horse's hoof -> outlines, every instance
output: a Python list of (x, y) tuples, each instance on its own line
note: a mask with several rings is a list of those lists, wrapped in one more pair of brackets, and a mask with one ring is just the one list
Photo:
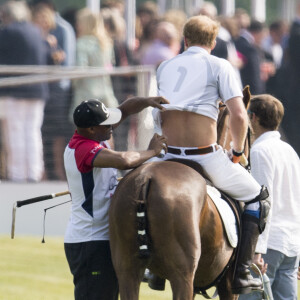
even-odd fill
[(160, 285), (158, 284), (154, 284), (150, 282), (149, 281), (148, 285), (151, 289), (159, 291), (164, 291), (165, 289), (165, 284)]
[(164, 291), (165, 289), (165, 282), (166, 280), (150, 272), (148, 278), (148, 285), (151, 289), (160, 291)]

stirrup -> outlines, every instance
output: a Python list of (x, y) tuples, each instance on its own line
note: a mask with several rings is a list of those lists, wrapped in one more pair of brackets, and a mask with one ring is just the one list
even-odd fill
[[(244, 280), (247, 280), (249, 285), (240, 286), (231, 288), (233, 294), (248, 294), (254, 292), (263, 292), (263, 281), (261, 273), (259, 271), (259, 278), (254, 278), (247, 267), (248, 279), (247, 279)], [(258, 268), (255, 264), (251, 264), (250, 268), (251, 267), (255, 268), (259, 269)], [(252, 280), (252, 286), (250, 283)]]
[(262, 275), (261, 271), (260, 270), (256, 264), (252, 263), (251, 268), (256, 270), (259, 274), (259, 276), (263, 284), (263, 289), (258, 291), (260, 291), (261, 292), (262, 296), (262, 300), (274, 300), (270, 284), (269, 278), (267, 276), (265, 277), (269, 280), (267, 282), (264, 277), (267, 274)]

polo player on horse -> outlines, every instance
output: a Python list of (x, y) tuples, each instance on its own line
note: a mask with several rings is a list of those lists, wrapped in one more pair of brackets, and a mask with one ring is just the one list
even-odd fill
[[(161, 112), (155, 108), (153, 113), (156, 129), (166, 136), (168, 141), (168, 153), (160, 160), (166, 160), (174, 158), (182, 158), (196, 161), (203, 167), (205, 175), (216, 187), (236, 200), (246, 202), (242, 218), (242, 233), (241, 246), (238, 254), (236, 270), (232, 285), (232, 293), (237, 294), (244, 294), (262, 288), (262, 282), (252, 277), (249, 270), (259, 234), (264, 230), (266, 220), (270, 207), (267, 190), (259, 185), (254, 179), (239, 163), (243, 151), (248, 125), (247, 113), (242, 100), (242, 94), (233, 70), (229, 62), (209, 54), (215, 46), (219, 26), (218, 23), (205, 16), (195, 16), (188, 20), (184, 28), (184, 39), (187, 50), (170, 60), (163, 62), (157, 70), (157, 78), (159, 94), (169, 100), (170, 104), (163, 105), (167, 111)], [(217, 122), (219, 102), (220, 97), (230, 113), (229, 123), (233, 147), (227, 154), (217, 143)]]

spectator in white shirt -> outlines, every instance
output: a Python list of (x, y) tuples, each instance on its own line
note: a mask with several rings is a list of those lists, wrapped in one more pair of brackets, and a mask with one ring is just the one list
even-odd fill
[[(271, 206), (271, 211), (267, 223), (265, 231), (261, 234), (258, 240), (254, 262), (259, 266), (263, 273), (266, 272), (270, 280), (274, 299), (294, 300), (297, 299), (297, 273), (299, 264), (300, 244), (300, 220), (299, 216), (300, 206), (300, 168), (299, 157), (293, 148), (288, 144), (280, 139), (280, 135), (277, 130), (280, 124), (284, 114), (284, 109), (282, 103), (277, 99), (270, 95), (257, 95), (252, 98), (249, 111), (251, 123), (255, 140), (252, 146), (250, 156), (252, 174), (259, 184), (266, 186), (270, 194)], [(239, 299), (243, 300), (247, 299), (261, 299), (261, 294), (256, 292), (248, 295), (241, 295)]]

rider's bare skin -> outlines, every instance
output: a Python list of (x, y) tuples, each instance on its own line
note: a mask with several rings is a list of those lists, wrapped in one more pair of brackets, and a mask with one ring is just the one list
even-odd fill
[[(173, 110), (168, 110), (161, 113), (161, 121), (162, 133), (168, 138), (168, 145), (180, 147), (204, 147), (217, 142), (217, 125), (214, 119), (198, 114), (192, 112)], [(244, 141), (245, 141), (248, 123), (247, 114), (244, 104), (241, 97), (235, 97), (226, 101), (226, 105), (229, 111), (230, 116), (229, 121), (229, 126), (231, 131), (231, 135), (233, 143), (233, 148), (238, 152), (242, 151), (244, 147)]]
[(172, 110), (161, 112), (161, 116), (162, 124), (161, 124), (163, 135), (167, 137), (168, 143), (169, 146), (186, 147), (202, 147), (207, 146), (211, 144), (216, 143), (217, 139), (216, 121), (211, 118), (191, 112)]

